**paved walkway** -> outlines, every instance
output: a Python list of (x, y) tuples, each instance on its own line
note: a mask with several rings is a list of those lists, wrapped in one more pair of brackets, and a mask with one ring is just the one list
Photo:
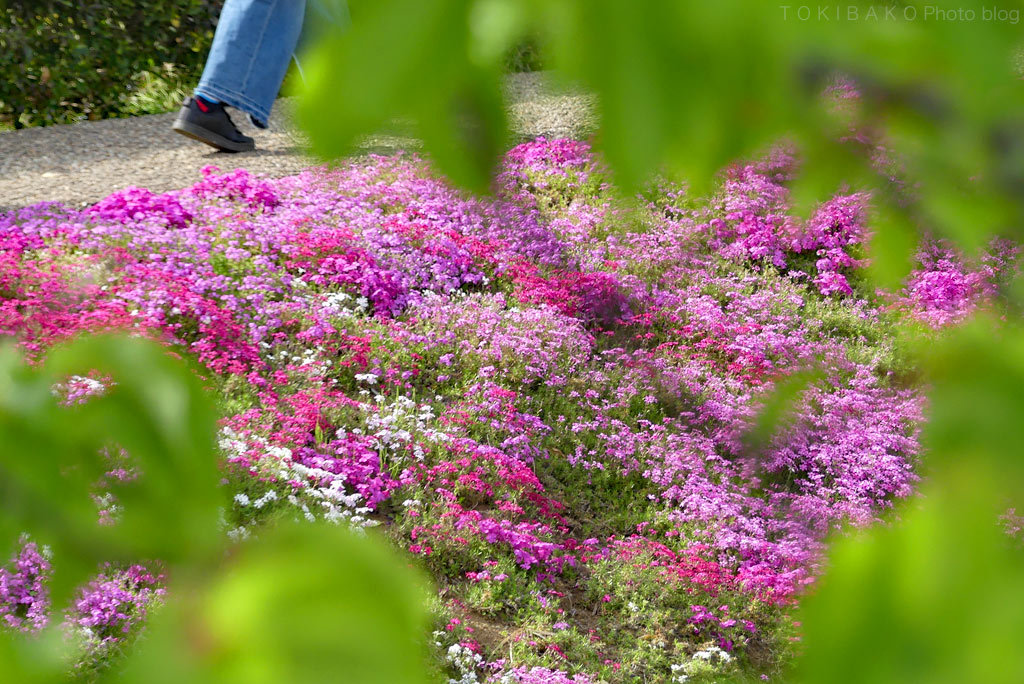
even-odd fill
[[(0, 211), (44, 201), (59, 201), (74, 205), (90, 204), (115, 191), (131, 186), (142, 186), (158, 192), (185, 187), (199, 180), (199, 169), (211, 163), (226, 171), (240, 167), (273, 176), (290, 175), (317, 162), (306, 154), (304, 140), (292, 124), (292, 101), (278, 100), (268, 131), (258, 131), (243, 123), (243, 131), (256, 137), (258, 149), (251, 153), (225, 154), (170, 131), (174, 113), (0, 132)], [(520, 139), (540, 135), (551, 137), (575, 137), (593, 129), (593, 98), (573, 92), (556, 92), (548, 86), (542, 73), (511, 74), (506, 86), (513, 129)], [(408, 138), (378, 136), (366, 141), (362, 150), (381, 152), (418, 147), (417, 141)]]

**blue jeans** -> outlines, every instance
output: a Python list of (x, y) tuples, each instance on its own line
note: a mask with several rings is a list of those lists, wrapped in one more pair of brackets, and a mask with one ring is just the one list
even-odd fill
[(305, 18), (308, 32), (321, 32), (327, 28), (343, 28), (348, 22), (345, 2), (312, 0), (308, 18), (306, 14), (306, 0), (226, 0), (220, 15), (211, 49), (195, 94), (229, 105), (250, 115), (257, 126), (265, 127), (289, 64), (303, 31)]

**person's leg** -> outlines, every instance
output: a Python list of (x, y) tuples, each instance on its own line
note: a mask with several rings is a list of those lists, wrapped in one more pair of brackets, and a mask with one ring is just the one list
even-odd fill
[(299, 38), (303, 22), (306, 0), (227, 0), (222, 10), (211, 49), (199, 84), (194, 93), (210, 102), (220, 102), (245, 112), (264, 125), (269, 118), (272, 105), (278, 93)]

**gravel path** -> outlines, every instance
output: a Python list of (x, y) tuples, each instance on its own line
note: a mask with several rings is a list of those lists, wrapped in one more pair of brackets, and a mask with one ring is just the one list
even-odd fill
[[(251, 153), (225, 154), (172, 132), (174, 113), (0, 132), (0, 211), (44, 201), (59, 201), (74, 205), (88, 205), (115, 191), (131, 186), (142, 186), (158, 192), (185, 187), (199, 180), (199, 169), (211, 163), (226, 171), (239, 167), (276, 177), (293, 174), (317, 162), (306, 154), (304, 140), (293, 124), (293, 101), (281, 99), (276, 105), (269, 130), (260, 131), (243, 124), (243, 132), (256, 137), (258, 149)], [(553, 90), (543, 73), (510, 74), (506, 86), (513, 131), (519, 139), (543, 135), (550, 137), (577, 137), (593, 130), (593, 98), (576, 92)], [(418, 142), (409, 138), (378, 136), (366, 140), (361, 149), (369, 153), (418, 148)]]

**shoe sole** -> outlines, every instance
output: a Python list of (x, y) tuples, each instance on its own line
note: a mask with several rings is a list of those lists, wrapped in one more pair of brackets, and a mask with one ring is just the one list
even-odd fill
[(187, 121), (176, 120), (171, 128), (176, 132), (225, 152), (241, 152), (252, 151), (256, 148), (254, 142), (239, 142), (233, 141)]

